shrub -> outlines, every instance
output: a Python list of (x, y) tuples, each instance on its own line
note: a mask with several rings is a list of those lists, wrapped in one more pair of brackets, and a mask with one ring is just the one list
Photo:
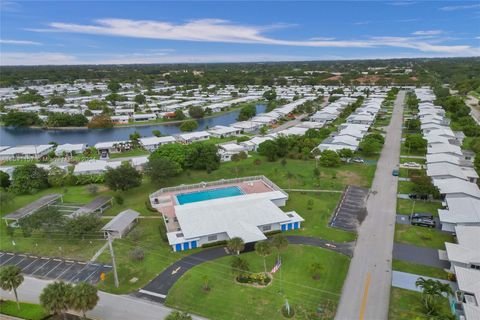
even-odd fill
[(160, 236), (163, 241), (168, 242), (168, 238), (166, 234), (166, 227), (165, 227), (164, 223), (160, 223), (159, 226), (159, 230)]
[(124, 199), (122, 195), (118, 194), (115, 194), (114, 198), (117, 204), (122, 205), (124, 203)]
[(86, 190), (87, 190), (89, 194), (94, 195), (96, 195), (98, 193), (98, 189), (99, 189), (97, 185), (93, 184), (90, 184), (86, 186)]
[(238, 275), (236, 279), (239, 283), (254, 284), (265, 286), (269, 284), (271, 280), (269, 276), (265, 273), (261, 272), (263, 273), (242, 274)]
[(132, 249), (129, 254), (130, 258), (134, 261), (142, 261), (144, 258), (144, 251), (142, 248), (138, 247)]
[(228, 243), (227, 242), (226, 240), (222, 240), (218, 241), (204, 244), (200, 247), (205, 248), (219, 246), (224, 246)]

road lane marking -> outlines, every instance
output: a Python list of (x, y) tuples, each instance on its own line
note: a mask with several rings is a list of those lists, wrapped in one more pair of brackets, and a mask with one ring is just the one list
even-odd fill
[(142, 289), (140, 289), (139, 292), (140, 293), (153, 296), (159, 297), (165, 299), (166, 297), (166, 295), (161, 294), (149, 291)]
[(367, 304), (368, 294), (370, 284), (371, 280), (371, 274), (369, 273), (368, 272), (367, 277), (365, 283), (364, 291), (361, 304), (359, 320), (364, 320), (365, 312)]

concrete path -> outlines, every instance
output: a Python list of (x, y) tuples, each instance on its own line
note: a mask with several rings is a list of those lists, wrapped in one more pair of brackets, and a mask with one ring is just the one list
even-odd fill
[(413, 245), (398, 243), (394, 243), (393, 252), (393, 258), (419, 264), (427, 265), (429, 266), (447, 269), (450, 267), (450, 263), (439, 259), (438, 249), (429, 248), (423, 247), (418, 247)]
[(455, 283), (447, 280), (440, 279), (424, 276), (408, 273), (397, 271), (392, 271), (392, 286), (399, 288), (418, 292), (422, 292), (421, 288), (415, 287), (415, 283), (419, 277), (423, 277), (425, 279), (431, 279), (435, 280), (455, 286)]
[(98, 257), (103, 253), (108, 246), (108, 240), (94, 255), (90, 260), (90, 262), (95, 262)]
[(342, 293), (338, 310), (335, 319), (339, 320), (366, 319), (373, 320), (388, 319), (388, 314), (391, 280), (391, 266), (395, 220), (398, 177), (392, 175), (392, 170), (398, 168), (400, 152), (401, 129), (403, 121), (403, 104), (405, 96), (405, 91), (400, 91), (394, 104), (394, 109), (390, 123), (386, 130), (386, 140), (377, 167), (371, 189), (371, 193), (367, 201), (367, 217), (358, 230), (358, 237), (357, 242)]
[[(142, 299), (138, 299), (130, 296), (118, 295), (111, 294), (100, 291), (98, 293), (100, 299), (95, 309), (87, 313), (87, 317), (102, 319), (130, 320), (132, 319), (143, 320), (163, 319), (174, 310), (161, 305), (149, 302)], [(35, 303), (39, 304), (39, 296), (44, 287), (53, 281), (37, 279), (25, 276), (25, 280), (18, 290), (19, 300), (23, 302)], [(13, 293), (0, 290), (0, 296), (5, 299), (14, 300)], [(200, 320), (205, 319), (194, 315), (192, 319)]]
[[(134, 296), (152, 301), (164, 303), (169, 291), (180, 278), (184, 274), (190, 269), (202, 263), (224, 257), (229, 255), (225, 247), (215, 247), (217, 248), (206, 249), (188, 256), (185, 256), (168, 267), (149, 283), (138, 292), (133, 294)], [(295, 236), (286, 236), (290, 244), (310, 245), (335, 251), (346, 255), (352, 257), (354, 243), (338, 243), (317, 238), (302, 236)], [(247, 244), (245, 249), (242, 253), (254, 251), (253, 243)]]
[(468, 95), (466, 100), (465, 101), (467, 105), (468, 106), (469, 106), (471, 110), (470, 114), (472, 117), (477, 123), (478, 124), (480, 124), (480, 113), (479, 100), (473, 96), (472, 95)]
[(285, 191), (294, 192), (298, 192), (323, 193), (342, 193), (345, 191), (343, 190), (336, 190), (318, 189), (284, 189), (286, 188), (282, 189)]

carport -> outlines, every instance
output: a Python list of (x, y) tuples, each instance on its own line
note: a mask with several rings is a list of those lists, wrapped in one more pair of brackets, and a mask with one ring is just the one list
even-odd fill
[(63, 202), (63, 194), (50, 194), (45, 196), (44, 196), (39, 199), (34, 201), (27, 205), (3, 217), (3, 218), (8, 226), (8, 220), (12, 220), (16, 222), (42, 209), (51, 205), (59, 200)]

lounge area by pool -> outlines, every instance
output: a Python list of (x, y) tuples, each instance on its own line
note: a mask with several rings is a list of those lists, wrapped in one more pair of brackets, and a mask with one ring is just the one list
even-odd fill
[(209, 200), (237, 196), (245, 194), (238, 186), (232, 186), (230, 187), (211, 189), (207, 190), (181, 194), (176, 195), (176, 198), (179, 205)]

